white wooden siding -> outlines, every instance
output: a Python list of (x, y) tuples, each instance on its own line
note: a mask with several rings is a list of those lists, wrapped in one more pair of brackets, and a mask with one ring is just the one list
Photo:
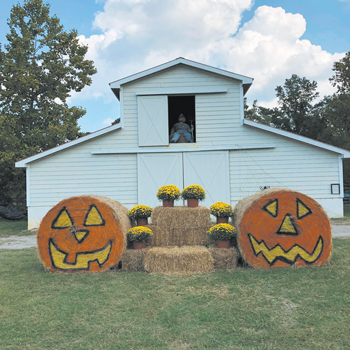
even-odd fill
[(136, 155), (102, 156), (92, 156), (82, 143), (78, 150), (68, 150), (47, 158), (43, 161), (36, 162), (31, 164), (30, 190), (31, 206), (35, 207), (52, 206), (56, 204), (61, 200), (76, 195), (86, 195), (93, 194), (105, 196), (118, 201), (129, 207), (137, 204), (137, 164)]
[(267, 150), (252, 150), (230, 151), (230, 173), (231, 203), (235, 204), (239, 200), (259, 191), (261, 186), (279, 187), (286, 188), (304, 193), (315, 199), (333, 198), (334, 199), (339, 198), (339, 195), (332, 195), (330, 191), (330, 183), (340, 183), (339, 164), (338, 156), (334, 153), (319, 149), (319, 148), (288, 139), (284, 137), (252, 129), (253, 128), (242, 127), (242, 136), (262, 142), (268, 138), (276, 144), (276, 148)]

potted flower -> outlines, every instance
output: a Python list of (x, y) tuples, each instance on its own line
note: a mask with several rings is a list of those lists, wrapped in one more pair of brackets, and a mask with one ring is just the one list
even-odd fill
[(207, 233), (208, 237), (212, 239), (217, 241), (217, 244), (218, 248), (229, 248), (230, 246), (230, 240), (235, 237), (237, 233), (235, 229), (232, 225), (228, 224), (217, 224), (212, 227), (211, 227)]
[(180, 195), (181, 194), (179, 189), (174, 185), (167, 185), (159, 188), (156, 196), (157, 196), (158, 199), (163, 200), (163, 207), (173, 207), (174, 205), (174, 200), (175, 200), (179, 199)]
[(149, 240), (153, 234), (152, 230), (144, 226), (139, 226), (131, 228), (127, 232), (127, 239), (128, 241), (133, 243), (133, 248), (136, 249), (142, 249), (146, 247), (146, 244)]
[(205, 191), (201, 186), (197, 185), (191, 185), (187, 187), (182, 191), (181, 195), (183, 199), (187, 200), (187, 203), (188, 207), (198, 207), (198, 201), (200, 200), (204, 200), (206, 196), (206, 192)]
[(137, 225), (139, 226), (143, 226), (148, 224), (148, 217), (150, 217), (152, 212), (152, 208), (148, 206), (142, 205), (138, 205), (129, 210), (128, 215), (130, 220), (133, 221), (137, 221)]
[(210, 206), (210, 213), (215, 216), (216, 216), (217, 220), (217, 224), (224, 223), (228, 223), (228, 218), (231, 216), (233, 216), (233, 210), (231, 205), (223, 202), (217, 202)]

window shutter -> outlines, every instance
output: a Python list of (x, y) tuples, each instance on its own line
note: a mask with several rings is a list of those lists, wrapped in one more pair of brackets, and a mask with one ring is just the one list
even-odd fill
[(158, 96), (138, 96), (138, 126), (139, 146), (160, 146), (169, 144), (168, 115), (168, 109), (167, 96), (160, 95)]

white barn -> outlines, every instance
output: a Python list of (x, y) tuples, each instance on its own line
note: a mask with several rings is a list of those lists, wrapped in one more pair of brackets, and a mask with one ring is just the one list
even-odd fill
[[(118, 201), (129, 208), (139, 204), (154, 206), (161, 205), (156, 196), (157, 189), (162, 185), (173, 184), (181, 189), (192, 184), (199, 184), (207, 191), (207, 197), (202, 205), (209, 206), (218, 200), (235, 205), (239, 200), (259, 191), (265, 186), (286, 188), (304, 193), (319, 202), (331, 217), (343, 216), (343, 181), (342, 158), (350, 158), (350, 152), (333, 146), (244, 119), (244, 96), (254, 79), (181, 58), (172, 61), (111, 83), (110, 87), (120, 102), (120, 123), (17, 162), (16, 167), (26, 167), (27, 185), (28, 228), (37, 227), (47, 211), (63, 199), (76, 195), (91, 194), (106, 196)], [(170, 130), (181, 112), (194, 126), (194, 143), (169, 143)]]

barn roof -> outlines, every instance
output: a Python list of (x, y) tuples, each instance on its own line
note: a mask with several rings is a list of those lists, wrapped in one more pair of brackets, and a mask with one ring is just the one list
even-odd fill
[(159, 72), (166, 69), (179, 65), (184, 65), (202, 70), (208, 72), (217, 74), (226, 77), (237, 80), (242, 82), (244, 94), (248, 91), (253, 82), (253, 78), (241, 75), (200, 63), (180, 57), (179, 58), (143, 71), (121, 79), (114, 81), (109, 84), (112, 90), (118, 99), (120, 99), (120, 89), (122, 85), (123, 85)]
[(72, 141), (70, 141), (58, 146), (37, 154), (33, 156), (23, 159), (15, 163), (16, 167), (26, 167), (28, 163), (30, 163), (34, 161), (56, 153), (60, 151), (71, 147), (92, 139), (103, 135), (110, 132), (121, 128), (123, 126), (119, 123), (96, 131)]
[(324, 149), (329, 151), (334, 152), (339, 154), (345, 158), (350, 158), (350, 151), (337, 147), (303, 136), (290, 132), (279, 129), (263, 124), (259, 123), (246, 119), (244, 119), (242, 124), (253, 127), (279, 135), (298, 141)]

